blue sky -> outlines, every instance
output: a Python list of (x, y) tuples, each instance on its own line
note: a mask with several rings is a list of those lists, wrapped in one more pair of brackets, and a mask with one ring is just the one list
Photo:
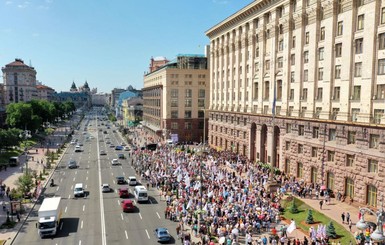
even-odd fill
[(114, 88), (125, 88), (130, 85), (138, 89), (143, 88), (143, 74), (147, 71), (151, 57), (163, 56), (172, 59), (178, 54), (204, 54), (204, 45), (209, 44), (209, 39), (203, 33), (213, 26), (247, 5), (254, 0), (95, 0), (0, 0), (0, 66), (2, 67), (11, 62), (16, 58), (22, 58), (27, 65), (31, 64), (36, 69), (38, 80), (58, 91), (68, 91), (73, 81), (79, 86), (87, 80), (91, 88), (97, 87), (99, 92), (109, 92)]

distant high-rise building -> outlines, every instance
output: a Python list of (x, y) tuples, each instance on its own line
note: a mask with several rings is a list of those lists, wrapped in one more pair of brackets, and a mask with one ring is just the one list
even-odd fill
[(143, 117), (144, 125), (154, 133), (163, 138), (169, 138), (173, 135), (177, 137), (179, 141), (190, 141), (201, 142), (204, 140), (205, 118), (207, 118), (205, 111), (208, 107), (209, 89), (209, 73), (207, 65), (207, 58), (202, 55), (178, 55), (175, 60), (169, 62), (163, 66), (149, 73), (144, 76), (143, 101)]

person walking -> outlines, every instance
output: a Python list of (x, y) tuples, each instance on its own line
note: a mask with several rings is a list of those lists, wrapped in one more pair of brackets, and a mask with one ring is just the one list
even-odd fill
[(323, 201), (324, 200), (320, 200), (319, 203), (320, 208), (322, 211)]
[(346, 214), (346, 222), (349, 223), (350, 219), (350, 214), (348, 211)]
[(342, 222), (344, 225), (345, 221), (345, 215), (344, 211), (341, 215)]
[(352, 222), (353, 221), (349, 220), (348, 225), (350, 232), (353, 230), (351, 230), (352, 228)]

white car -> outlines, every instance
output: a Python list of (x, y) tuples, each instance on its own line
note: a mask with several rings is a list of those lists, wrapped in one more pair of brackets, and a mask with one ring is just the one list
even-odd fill
[(131, 149), (127, 146), (125, 146), (124, 149), (125, 151), (129, 151)]
[(110, 184), (102, 184), (102, 192), (104, 193), (112, 191), (111, 190), (110, 186), (108, 185)]
[(119, 165), (120, 164), (118, 160), (119, 159), (112, 159), (111, 164), (114, 165)]

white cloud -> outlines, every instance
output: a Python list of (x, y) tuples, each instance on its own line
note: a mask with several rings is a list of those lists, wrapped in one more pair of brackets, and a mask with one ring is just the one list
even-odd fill
[(5, 3), (6, 5), (10, 5), (14, 2), (10, 1), (6, 1)]
[(36, 8), (39, 9), (44, 10), (48, 10), (49, 8), (49, 6), (44, 5), (40, 5)]
[(30, 4), (30, 2), (26, 1), (21, 4), (18, 4), (18, 8), (27, 8)]

